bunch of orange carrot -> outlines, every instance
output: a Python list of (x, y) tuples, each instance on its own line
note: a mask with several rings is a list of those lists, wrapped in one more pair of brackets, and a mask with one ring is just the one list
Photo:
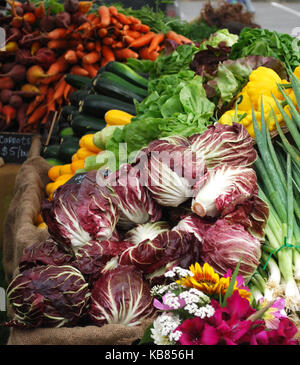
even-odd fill
[[(34, 97), (26, 100), (26, 105), (22, 107), (23, 114), (18, 120), (18, 131), (35, 133), (46, 124), (49, 114), (54, 111), (60, 111), (61, 107), (69, 103), (69, 98), (74, 90), (65, 80), (65, 75), (69, 73), (94, 78), (101, 67), (114, 60), (125, 61), (129, 58), (138, 58), (154, 60), (165, 47), (164, 42), (167, 38), (174, 40), (180, 44), (192, 41), (172, 31), (165, 34), (152, 32), (148, 25), (143, 24), (140, 20), (132, 16), (126, 16), (118, 11), (114, 6), (100, 6), (93, 12), (89, 12), (94, 1), (64, 0), (65, 11), (52, 17), (46, 12), (42, 2), (39, 6), (35, 6), (27, 0), (24, 4), (11, 0), (7, 0), (11, 4), (12, 12), (11, 26), (14, 30), (10, 43), (4, 53), (13, 56), (26, 66), (26, 77), (12, 87), (29, 90)], [(10, 122), (17, 118), (18, 113), (9, 105), (9, 117), (4, 117)], [(9, 80), (0, 77), (0, 89), (4, 89)], [(3, 111), (0, 104), (0, 116)], [(39, 62), (35, 62), (38, 56)], [(29, 56), (25, 54), (30, 51)]]
[(79, 70), (78, 66), (76, 71), (85, 76), (88, 72), (91, 77), (96, 73), (100, 66), (104, 66), (107, 62), (116, 60), (123, 61), (129, 58), (139, 58), (155, 60), (158, 55), (164, 48), (164, 39), (173, 39), (179, 44), (192, 42), (191, 40), (172, 31), (157, 34), (151, 31), (148, 25), (142, 24), (140, 20), (132, 16), (126, 16), (118, 11), (114, 6), (107, 7), (103, 5), (98, 7), (97, 12), (88, 14), (85, 21), (79, 27), (57, 28), (48, 34), (49, 41), (48, 47), (56, 50), (68, 48), (66, 58), (71, 62), (82, 68)]

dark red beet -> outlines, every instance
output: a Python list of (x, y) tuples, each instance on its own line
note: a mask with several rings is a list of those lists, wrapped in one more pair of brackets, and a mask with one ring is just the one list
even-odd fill
[(25, 66), (17, 64), (10, 70), (10, 71), (5, 74), (1, 74), (0, 77), (10, 77), (14, 82), (18, 82), (23, 81), (26, 77), (26, 70)]
[(24, 2), (22, 6), (23, 9), (25, 13), (29, 12), (34, 13), (35, 9), (34, 5), (27, 0), (27, 1)]
[(39, 25), (42, 32), (49, 32), (56, 28), (56, 21), (55, 16), (50, 15), (50, 12), (48, 8), (47, 14), (40, 20), (40, 24)]
[(35, 41), (39, 41), (45, 38), (47, 36), (43, 35), (40, 35), (36, 36), (32, 34), (26, 34), (20, 39), (18, 43), (19, 43), (20, 47), (25, 47), (23, 48), (30, 47)]
[(65, 12), (61, 12), (61, 13), (56, 14), (55, 18), (57, 27), (62, 28), (68, 28), (70, 26), (71, 22), (71, 15), (69, 13)]
[(23, 102), (23, 100), (21, 96), (17, 95), (12, 95), (9, 100), (9, 106), (10, 104), (13, 108), (18, 109), (22, 106)]
[(23, 16), (24, 12), (23, 8), (18, 6), (16, 6), (15, 9), (16, 14), (19, 16)]
[(47, 69), (48, 69), (50, 65), (56, 61), (56, 57), (54, 52), (50, 49), (46, 48), (40, 48), (36, 53), (34, 57), (33, 58), (35, 62), (36, 63), (46, 70)]
[(13, 94), (13, 91), (9, 89), (3, 89), (2, 91), (1, 89), (0, 96), (0, 100), (3, 104), (7, 104), (8, 103), (10, 99)]
[(8, 72), (15, 66), (16, 62), (6, 62), (8, 63), (4, 63), (1, 68), (1, 72), (3, 73), (7, 73)]
[(6, 39), (6, 43), (10, 41), (17, 41), (22, 38), (22, 33), (19, 29), (15, 27), (11, 27), (8, 31), (7, 37)]
[(79, 26), (84, 23), (88, 21), (87, 17), (83, 14), (81, 12), (77, 12), (73, 14), (72, 14), (71, 18), (72, 20), (72, 24), (74, 24), (78, 26)]
[(32, 32), (32, 27), (30, 23), (24, 20), (23, 22), (23, 26), (22, 30), (24, 34), (31, 34)]
[(16, 63), (23, 65), (29, 65), (33, 63), (34, 61), (29, 50), (25, 49), (20, 49), (16, 52), (16, 56), (15, 59)]
[(79, 1), (77, 0), (65, 0), (64, 3), (64, 10), (69, 13), (72, 14), (77, 12), (78, 10), (79, 12)]

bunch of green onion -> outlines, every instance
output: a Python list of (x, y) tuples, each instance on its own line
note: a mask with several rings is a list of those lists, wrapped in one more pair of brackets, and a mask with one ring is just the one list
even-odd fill
[[(272, 139), (264, 117), (262, 100), (261, 104), (261, 128), (259, 128), (257, 121), (253, 112), (253, 125), (256, 138), (258, 157), (254, 166), (257, 174), (259, 187), (259, 195), (269, 206), (269, 216), (265, 230), (265, 240), (262, 247), (261, 263), (252, 278), (250, 286), (253, 296), (257, 300), (263, 297), (268, 300), (281, 296), (285, 298), (286, 308), (293, 315), (300, 310), (300, 114), (283, 88), (279, 85), (279, 89), (283, 95), (285, 104), (290, 106), (291, 119), (281, 104), (274, 98), (290, 134), (291, 139), (289, 140), (279, 124), (274, 111), (271, 116), (275, 121), (278, 133), (278, 140)], [(300, 81), (289, 71), (290, 85), (293, 89), (299, 110), (300, 104)]]

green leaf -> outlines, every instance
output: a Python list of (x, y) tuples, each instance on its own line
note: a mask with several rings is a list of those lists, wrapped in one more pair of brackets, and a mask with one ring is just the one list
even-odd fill
[(226, 306), (227, 302), (227, 300), (233, 293), (234, 287), (238, 273), (242, 258), (241, 257), (233, 273), (227, 290), (224, 297), (223, 302), (221, 306), (223, 307)]
[(175, 113), (181, 113), (184, 111), (180, 102), (180, 99), (178, 95), (174, 95), (170, 98), (168, 98), (168, 100), (161, 106), (160, 111), (163, 117), (166, 118), (171, 116)]
[(236, 93), (239, 87), (239, 84), (233, 73), (224, 65), (220, 64), (218, 68), (217, 81), (217, 86), (220, 92), (221, 98), (223, 102), (227, 102), (231, 101), (233, 97)]
[(142, 338), (138, 344), (139, 345), (153, 343), (153, 338), (151, 336), (151, 329), (153, 328), (153, 324), (152, 324), (150, 325), (149, 325), (145, 331), (143, 336)]

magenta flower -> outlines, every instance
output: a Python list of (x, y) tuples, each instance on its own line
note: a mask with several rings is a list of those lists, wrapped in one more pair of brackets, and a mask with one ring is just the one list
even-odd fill
[(249, 305), (249, 301), (239, 295), (238, 291), (234, 291), (233, 295), (227, 299), (227, 307), (221, 307), (217, 301), (213, 300), (211, 302), (215, 310), (214, 316), (210, 317), (206, 317), (202, 319), (198, 317), (186, 320), (174, 330), (182, 333), (178, 341), (180, 345), (239, 345), (243, 344), (250, 345), (287, 344), (293, 345), (299, 343), (293, 339), (297, 330), (291, 321), (286, 318), (281, 318), (278, 329), (274, 330), (267, 330), (264, 320), (248, 320), (249, 316), (257, 311)]
[[(286, 317), (288, 316), (283, 312), (283, 311), (285, 307), (285, 301), (283, 298), (280, 298), (276, 299), (272, 306), (265, 312), (262, 318), (263, 318), (265, 322), (268, 329), (277, 329), (279, 325), (281, 318)], [(259, 304), (260, 308), (262, 308), (268, 304), (268, 303), (264, 298), (260, 298)]]
[[(242, 275), (237, 275), (236, 279), (237, 287), (238, 289), (242, 289), (247, 291), (250, 292), (250, 290), (248, 286), (245, 286), (244, 279)], [(232, 270), (233, 269), (228, 269), (226, 273), (224, 274), (224, 278), (229, 277), (231, 277), (233, 273)]]
[(275, 330), (272, 330), (267, 332), (270, 346), (271, 345), (298, 345), (299, 343), (297, 339), (294, 339), (294, 337), (298, 331), (296, 326), (287, 318), (284, 317), (280, 319), (279, 327)]
[(216, 328), (208, 323), (204, 320), (199, 317), (195, 317), (191, 319), (186, 319), (181, 325), (176, 328), (174, 332), (178, 330), (182, 332), (179, 341), (180, 345), (214, 345), (218, 344), (220, 337), (218, 332)]
[(183, 345), (201, 345), (235, 345), (247, 342), (253, 322), (246, 319), (256, 311), (249, 305), (249, 301), (239, 295), (238, 291), (235, 291), (232, 296), (228, 298), (226, 307), (221, 307), (217, 301), (212, 300), (211, 303), (215, 310), (214, 316), (201, 319), (199, 317), (195, 317), (189, 320), (185, 320), (181, 325), (177, 327), (176, 330), (183, 332), (178, 342)]

